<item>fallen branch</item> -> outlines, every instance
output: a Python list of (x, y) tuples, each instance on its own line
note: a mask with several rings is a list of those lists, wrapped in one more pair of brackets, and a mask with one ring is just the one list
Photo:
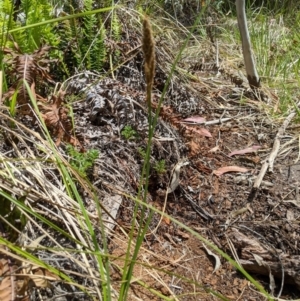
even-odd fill
[(278, 279), (282, 279), (282, 288), (284, 283), (295, 285), (300, 290), (300, 275), (299, 271), (300, 257), (299, 255), (291, 255), (284, 253), (277, 254), (276, 249), (272, 246), (264, 244), (258, 239), (253, 236), (246, 235), (235, 228), (231, 228), (227, 235), (232, 242), (239, 256), (238, 260), (245, 270), (251, 273), (269, 276), (271, 274)]

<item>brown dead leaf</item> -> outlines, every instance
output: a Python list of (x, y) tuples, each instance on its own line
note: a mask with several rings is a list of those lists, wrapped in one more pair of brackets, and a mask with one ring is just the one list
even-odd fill
[[(176, 124), (180, 123), (180, 121), (181, 115), (176, 113), (175, 114), (174, 108), (173, 108), (170, 106), (162, 106), (160, 112), (160, 116), (162, 119), (167, 121), (176, 127)], [(151, 108), (157, 109), (158, 105), (156, 102), (152, 101), (151, 106), (153, 107)]]
[(178, 229), (177, 228), (176, 235), (177, 235), (181, 237), (182, 239), (186, 240), (190, 238), (190, 235), (189, 234), (182, 231)]
[(186, 118), (181, 121), (183, 123), (189, 122), (190, 123), (202, 124), (206, 122), (206, 119), (204, 117), (196, 116), (191, 116), (193, 117)]
[(208, 151), (209, 152), (213, 153), (218, 151), (220, 149), (218, 144), (217, 146), (216, 146)]
[(163, 220), (165, 224), (170, 225), (171, 224), (171, 220), (167, 217), (164, 216), (162, 220)]
[(204, 136), (210, 138), (212, 137), (211, 133), (207, 130), (203, 128), (194, 127), (196, 126), (190, 124), (190, 125), (184, 123), (180, 123), (181, 130), (183, 131), (183, 135), (186, 137)]
[(57, 138), (56, 143), (57, 146), (63, 141), (69, 142), (75, 146), (77, 145), (81, 146), (80, 142), (72, 135), (73, 129), (71, 120), (68, 115), (69, 111), (66, 107), (63, 106), (63, 102), (64, 92), (61, 91), (58, 95), (52, 95), (52, 99), (49, 103), (45, 101), (39, 101), (38, 105), (40, 109), (46, 125), (50, 130), (55, 137)]
[(29, 299), (28, 291), (31, 284), (29, 280), (29, 278), (20, 276), (22, 277), (18, 277), (17, 284), (17, 296), (18, 296), (15, 301), (28, 301)]
[(240, 150), (235, 150), (228, 155), (230, 157), (236, 155), (242, 155), (247, 153), (256, 152), (257, 150), (261, 148), (261, 146), (257, 145), (253, 145), (253, 146)]
[(41, 288), (45, 288), (50, 286), (49, 280), (50, 281), (55, 281), (59, 280), (59, 277), (56, 275), (52, 273), (47, 270), (41, 268), (37, 268), (39, 269), (34, 270), (32, 274), (28, 274), (28, 276), (34, 283), (36, 287)]
[(217, 175), (215, 176), (220, 176), (225, 173), (230, 172), (248, 172), (248, 169), (246, 168), (241, 167), (237, 166), (225, 166), (213, 171), (213, 174)]
[(9, 275), (11, 274), (9, 264), (7, 259), (3, 257), (2, 257), (0, 261), (0, 275), (1, 279), (0, 284), (0, 300), (7, 301), (13, 300), (12, 299), (14, 295), (14, 291), (13, 282), (15, 281), (15, 277)]
[(211, 138), (212, 136), (210, 132), (204, 128), (201, 128), (193, 130), (202, 136), (206, 136), (205, 137)]
[(187, 143), (189, 147), (191, 155), (192, 156), (198, 155), (200, 151), (201, 147), (200, 149), (200, 143), (196, 141), (195, 140), (197, 139), (192, 139), (191, 141)]

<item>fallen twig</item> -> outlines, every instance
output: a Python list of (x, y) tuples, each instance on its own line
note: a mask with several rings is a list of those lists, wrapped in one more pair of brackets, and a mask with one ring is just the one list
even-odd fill
[(271, 153), (270, 153), (269, 157), (264, 163), (261, 169), (259, 174), (256, 179), (253, 186), (254, 189), (258, 189), (260, 186), (264, 176), (268, 168), (270, 172), (273, 172), (273, 166), (274, 162), (279, 150), (280, 146), (280, 140), (286, 128), (296, 114), (295, 112), (291, 112), (285, 120), (282, 125), (279, 129), (276, 135)]

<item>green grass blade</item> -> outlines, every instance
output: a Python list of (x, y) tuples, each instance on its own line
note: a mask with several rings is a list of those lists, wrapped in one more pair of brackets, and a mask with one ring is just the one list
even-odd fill
[(9, 30), (8, 33), (13, 33), (19, 31), (36, 27), (46, 25), (52, 23), (59, 22), (71, 19), (83, 17), (89, 15), (91, 15), (108, 11), (112, 10), (117, 8), (117, 6), (113, 6), (115, 7), (110, 7), (93, 10), (66, 16), (40, 22), (33, 24), (28, 25), (21, 27)]
[(19, 208), (23, 210), (33, 216), (37, 219), (49, 226), (51, 228), (55, 230), (63, 235), (69, 239), (75, 242), (80, 245), (82, 245), (82, 243), (78, 240), (77, 240), (66, 232), (39, 214), (33, 211), (27, 206), (22, 202), (14, 198), (8, 193), (2, 190), (0, 190), (0, 195), (9, 200), (10, 202), (14, 204)]

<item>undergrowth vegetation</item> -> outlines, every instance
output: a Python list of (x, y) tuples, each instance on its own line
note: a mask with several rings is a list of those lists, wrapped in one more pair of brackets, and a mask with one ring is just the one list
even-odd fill
[[(33, 300), (31, 280), (37, 289), (51, 287), (51, 282), (59, 283), (59, 290), (80, 296), (70, 300), (129, 300), (131, 284), (135, 283), (153, 295), (164, 300), (181, 300), (172, 291), (165, 295), (157, 289), (134, 276), (135, 267), (141, 265), (139, 255), (149, 231), (155, 232), (151, 226), (152, 217), (156, 214), (184, 229), (224, 258), (238, 270), (268, 299), (273, 299), (240, 265), (212, 243), (182, 223), (147, 201), (149, 183), (157, 173), (163, 179), (171, 170), (171, 166), (160, 154), (165, 152), (156, 133), (160, 113), (169, 88), (174, 78), (184, 82), (194, 78), (191, 69), (203, 61), (211, 59), (214, 48), (218, 42), (221, 68), (230, 70), (229, 76), (243, 78), (243, 62), (238, 44), (239, 34), (234, 11), (221, 1), (206, 4), (202, 1), (139, 1), (127, 5), (125, 1), (107, 1), (100, 8), (99, 1), (58, 1), (22, 0), (18, 6), (11, 0), (0, 0), (0, 21), (1, 71), (3, 76), (0, 138), (7, 144), (7, 150), (2, 149), (0, 158), (1, 172), (0, 201), (2, 205), (0, 240), (0, 276), (4, 279), (0, 285), (0, 300), (11, 300), (17, 294), (16, 300)], [(263, 103), (262, 108), (273, 118), (281, 118), (292, 108), (298, 106), (299, 90), (299, 64), (300, 21), (290, 27), (289, 18), (300, 20), (300, 12), (295, 11), (291, 17), (285, 12), (275, 14), (259, 6), (248, 11), (249, 28), (259, 71), (264, 86), (278, 100), (276, 104)], [(112, 133), (126, 141), (126, 148), (132, 143), (139, 143), (134, 155), (117, 159), (120, 164), (135, 158), (143, 163), (138, 175), (132, 175), (129, 169), (123, 168), (131, 176), (130, 181), (135, 189), (124, 190), (112, 181), (122, 173), (107, 159), (108, 170), (90, 172), (97, 162), (106, 160), (94, 145), (86, 149), (93, 137), (82, 138), (76, 131), (74, 115), (65, 95), (75, 92), (79, 95), (91, 93), (85, 105), (79, 96), (74, 102), (78, 110), (90, 106), (98, 124), (107, 127), (103, 137), (109, 148), (114, 149), (105, 139)], [(113, 230), (106, 223), (115, 226), (114, 218), (101, 204), (103, 194), (91, 184), (91, 173), (105, 174), (99, 182), (104, 191), (114, 192), (113, 202), (118, 204), (116, 194), (133, 203), (129, 228), (118, 225), (125, 238), (124, 254), (117, 259), (110, 254), (108, 245)], [(108, 90), (96, 84), (103, 79), (118, 76), (123, 79), (127, 77), (144, 90), (142, 96), (145, 106), (135, 100), (123, 98), (122, 86), (113, 94), (113, 82), (107, 84)], [(139, 111), (146, 111), (148, 118), (142, 128), (132, 126), (137, 118), (132, 112), (135, 105)], [(204, 288), (197, 280), (175, 276), (223, 300), (229, 300), (212, 289)], [(10, 258), (19, 274), (12, 281), (6, 276), (11, 274)], [(175, 275), (161, 267), (149, 264), (148, 269)], [(186, 28), (181, 22), (192, 10), (194, 15), (190, 17)], [(169, 46), (168, 51), (155, 52), (154, 39), (157, 47)], [(160, 150), (158, 158), (152, 158), (154, 145)], [(114, 128), (112, 120), (118, 113), (118, 129)], [(166, 106), (162, 112), (167, 117), (170, 109)], [(168, 181), (179, 186), (179, 178)], [(114, 284), (113, 274), (121, 275)], [(133, 57), (138, 58), (131, 64), (126, 65)], [(150, 18), (143, 19), (145, 10)], [(160, 74), (162, 78), (155, 78), (155, 72)], [(70, 84), (74, 78), (79, 80), (74, 84)], [(87, 70), (93, 75), (88, 77)], [(198, 134), (191, 130), (191, 135)]]
[[(284, 4), (288, 7), (294, 7), (293, 1), (284, 3), (273, 1), (268, 1), (263, 6), (248, 3), (247, 15), (250, 34), (257, 65), (259, 75), (261, 78), (263, 86), (273, 88), (272, 93), (278, 96), (278, 102), (271, 114), (275, 116), (283, 116), (294, 104), (299, 94), (299, 47), (299, 22), (295, 21), (299, 19), (299, 11), (285, 9)], [(213, 28), (215, 36), (214, 39), (219, 41), (221, 66), (223, 60), (225, 65), (235, 69), (234, 76), (243, 77), (243, 71), (241, 61), (240, 52), (236, 52), (236, 42), (239, 38), (239, 29), (234, 15), (228, 14), (236, 9), (232, 2), (232, 6), (225, 6), (227, 12), (226, 16), (220, 16), (219, 22), (216, 18)], [(222, 8), (222, 0), (218, 4)], [(210, 31), (208, 31), (208, 36), (211, 36)]]
[(99, 155), (99, 151), (91, 149), (84, 153), (82, 153), (78, 151), (71, 145), (67, 145), (66, 148), (67, 153), (69, 157), (69, 161), (72, 167), (75, 168), (82, 177), (86, 177), (86, 174), (89, 168), (91, 168), (94, 164), (95, 160), (97, 159)]

